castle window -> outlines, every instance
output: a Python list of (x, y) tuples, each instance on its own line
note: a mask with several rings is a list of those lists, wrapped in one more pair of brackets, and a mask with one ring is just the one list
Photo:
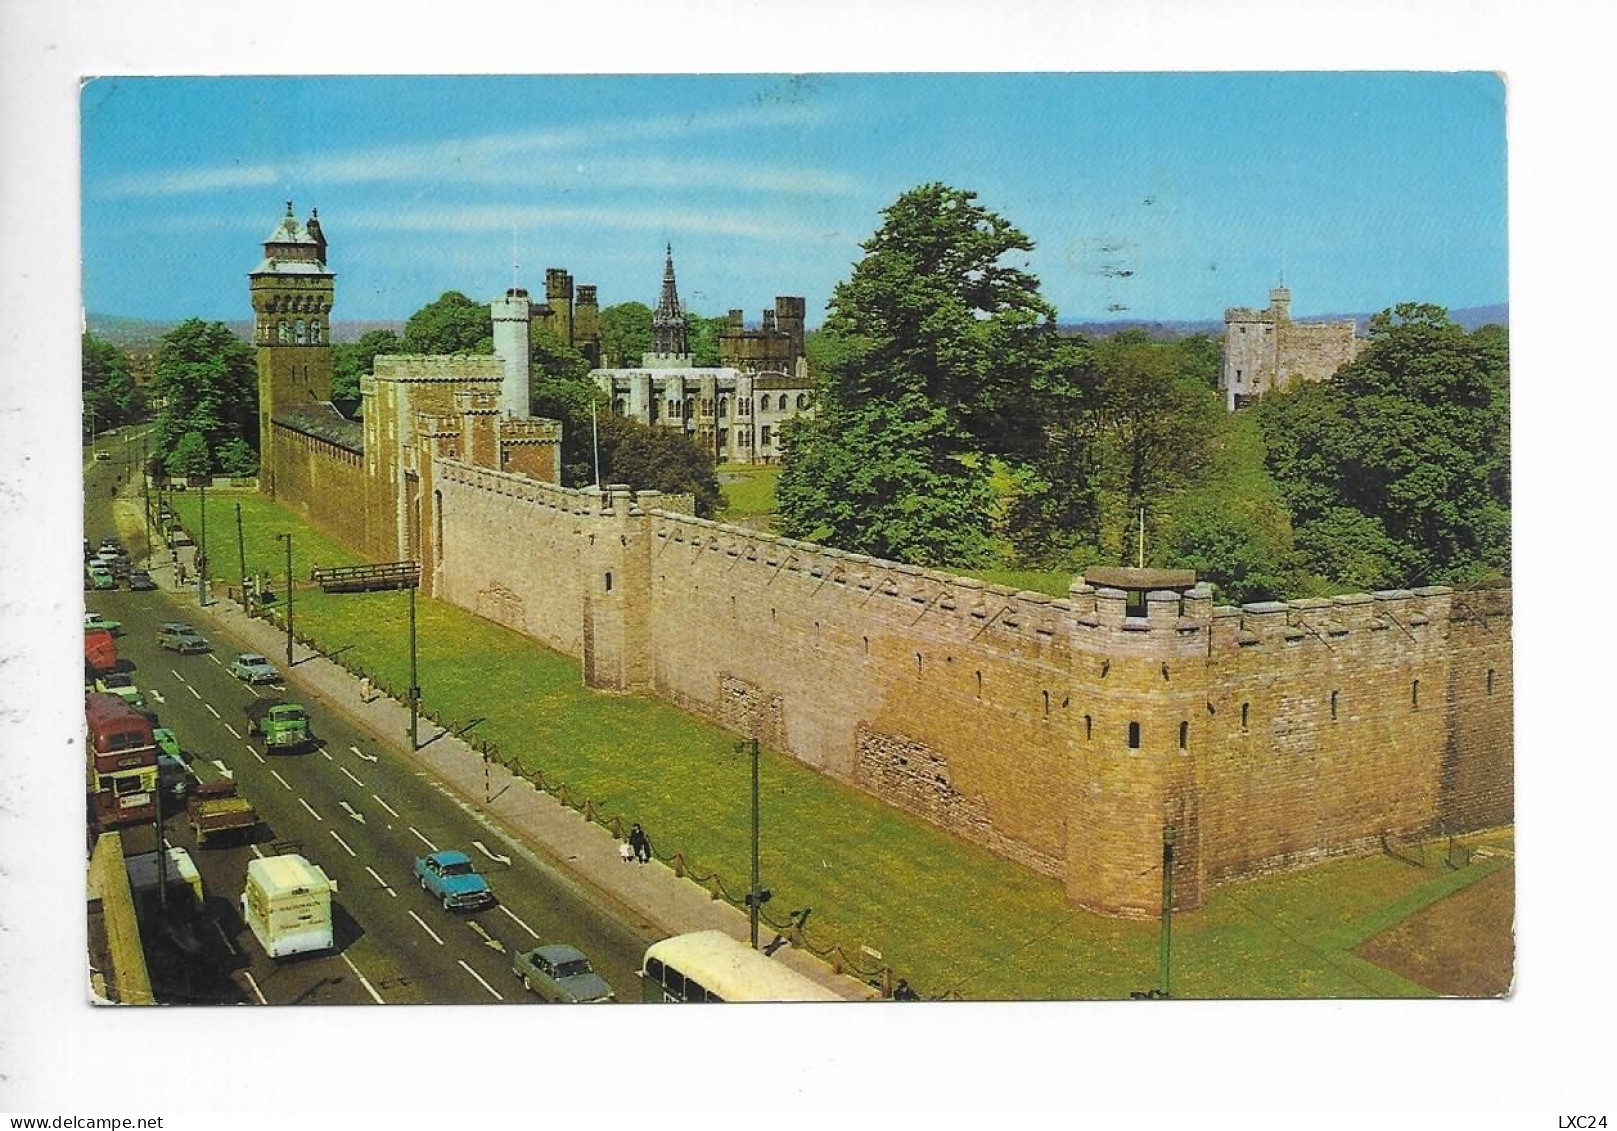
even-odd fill
[(322, 327), (319, 321), (312, 321), (310, 324), (310, 340), (311, 344), (321, 344)]
[(691, 397), (687, 397), (684, 406), (684, 415), (688, 418), (695, 415), (695, 398)]
[(796, 407), (800, 410), (807, 408), (807, 401), (806, 394), (799, 393), (797, 397), (796, 402)]
[(1486, 674), (1486, 693), (1492, 695), (1494, 688), (1494, 684), (1495, 670), (1490, 668)]
[(718, 418), (723, 419), (727, 417), (728, 402), (728, 398), (720, 397), (718, 400), (718, 405), (717, 414)]
[(1182, 721), (1179, 725), (1179, 739), (1178, 744), (1181, 751), (1187, 750), (1188, 746), (1188, 722)]
[(279, 344), (287, 344), (290, 340), (290, 330), (287, 323), (283, 320), (277, 323), (277, 340)]
[(983, 684), (983, 677), (982, 673), (979, 669), (975, 674), (976, 680), (976, 695), (980, 698), (982, 694)]
[(613, 410), (615, 415), (622, 416), (625, 414), (625, 403), (623, 398), (619, 397), (614, 399), (613, 404)]
[(302, 319), (297, 319), (295, 325), (296, 343), (301, 345), (308, 343), (307, 323)]
[(1045, 716), (1048, 717), (1050, 710), (1050, 696), (1048, 690), (1042, 690), (1043, 702), (1043, 711)]
[(1411, 704), (1413, 708), (1419, 708), (1419, 701), (1420, 681), (1416, 679), (1412, 681)]
[(751, 416), (751, 401), (745, 398), (738, 398), (738, 416)]
[(762, 425), (761, 430), (760, 441), (762, 446), (768, 447), (771, 443), (771, 427), (768, 425)]
[(1338, 700), (1339, 692), (1334, 690), (1330, 693), (1330, 714), (1333, 721), (1338, 719)]
[(863, 639), (863, 649), (864, 655), (868, 657), (870, 650), (870, 644), (868, 636), (864, 636)]
[(1128, 747), (1131, 749), (1139, 749), (1141, 740), (1141, 730), (1140, 723), (1136, 721), (1131, 721), (1128, 725)]
[(1092, 716), (1086, 714), (1084, 717), (1085, 735), (1086, 740), (1092, 739), (1092, 729), (1093, 723)]
[(611, 572), (607, 571), (604, 575), (605, 592), (612, 592), (613, 581)]
[(1243, 702), (1241, 709), (1241, 730), (1246, 731), (1249, 725), (1249, 703)]
[(918, 652), (915, 655), (917, 676), (922, 675), (923, 661), (922, 653)]

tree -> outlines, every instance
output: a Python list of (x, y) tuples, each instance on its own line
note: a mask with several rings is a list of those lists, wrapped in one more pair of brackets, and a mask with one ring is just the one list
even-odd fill
[(257, 475), (259, 464), (258, 456), (242, 437), (235, 437), (225, 442), (216, 453), (217, 468), (224, 475), (243, 478)]
[(600, 311), (600, 325), (603, 365), (607, 367), (632, 367), (639, 366), (645, 353), (651, 352), (654, 342), (651, 308), (640, 302), (626, 302), (607, 307)]
[(417, 354), (489, 354), (493, 352), (492, 314), (489, 307), (475, 302), (460, 292), (451, 291), (419, 310), (407, 321), (403, 342), (403, 352)]
[(686, 318), (688, 347), (691, 354), (693, 367), (718, 367), (721, 363), (719, 337), (728, 327), (728, 318), (723, 316), (708, 317), (687, 313)]
[(394, 354), (406, 352), (403, 340), (392, 329), (369, 330), (355, 342), (333, 344), (332, 352), (333, 400), (357, 401), (360, 397), (359, 384), (361, 376), (374, 373), (374, 358), (380, 354)]
[[(194, 433), (201, 443), (191, 442), (186, 458), (194, 460), (199, 449), (204, 455), (219, 452), (231, 439), (239, 439), (255, 451), (258, 439), (257, 367), (253, 351), (222, 323), (188, 319), (162, 337), (154, 362), (153, 392), (163, 406), (156, 419), (154, 451), (166, 461), (177, 451), (182, 439)], [(189, 473), (200, 474), (212, 469), (205, 467)]]
[(600, 441), (603, 481), (626, 483), (637, 490), (651, 489), (670, 494), (690, 494), (694, 496), (696, 513), (701, 517), (710, 517), (722, 501), (711, 453), (704, 452), (678, 429), (643, 423), (608, 413), (599, 419)]
[(1508, 338), (1499, 327), (1484, 327), (1469, 335), (1438, 306), (1406, 302), (1372, 317), (1367, 347), (1329, 382), (1307, 385), (1268, 397), (1258, 406), (1270, 452), (1270, 467), (1295, 516), (1298, 546), (1311, 568), (1334, 579), (1381, 587), (1468, 581), (1508, 573), (1510, 520)]
[(212, 472), (212, 461), (204, 435), (198, 431), (192, 430), (184, 433), (166, 457), (165, 467), (169, 476), (183, 477), (207, 475)]
[(142, 410), (142, 399), (135, 384), (127, 358), (122, 349), (87, 332), (82, 335), (82, 392), (85, 427), (101, 431), (126, 424), (136, 419)]
[(792, 431), (777, 496), (784, 531), (884, 557), (934, 564), (980, 564), (990, 558), (998, 501), (990, 485), (991, 455), (1022, 455), (1033, 447), (1039, 398), (1051, 381), (1057, 346), (1053, 310), (1040, 296), (1036, 279), (1009, 260), (1032, 249), (1032, 242), (1006, 220), (975, 203), (977, 194), (934, 183), (907, 192), (884, 211), (884, 223), (864, 245), (865, 256), (834, 292), (823, 334), (838, 341), (815, 344), (827, 365), (817, 387), (817, 418)]
[(583, 486), (594, 482), (594, 461), (592, 431), (592, 406), (604, 405), (605, 398), (588, 379), (590, 364), (582, 354), (561, 342), (553, 332), (540, 327), (533, 335), (530, 348), (530, 410), (533, 415), (558, 420), (562, 423), (561, 481), (564, 486)]
[(530, 372), (534, 378), (554, 378), (566, 380), (581, 380), (588, 376), (591, 367), (587, 358), (578, 351), (565, 343), (552, 331), (541, 326), (532, 333), (530, 343)]

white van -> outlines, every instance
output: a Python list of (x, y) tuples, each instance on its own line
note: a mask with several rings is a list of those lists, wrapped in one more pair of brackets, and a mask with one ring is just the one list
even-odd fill
[(249, 862), (245, 889), (241, 898), (242, 916), (270, 958), (279, 958), (306, 952), (332, 949), (334, 945), (330, 897), (337, 885), (321, 869), (300, 855), (290, 854), (256, 859)]

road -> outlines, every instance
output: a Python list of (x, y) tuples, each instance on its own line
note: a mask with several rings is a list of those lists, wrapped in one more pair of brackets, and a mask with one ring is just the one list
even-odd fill
[[(188, 849), (203, 875), (207, 914), (173, 945), (160, 940), (149, 951), (161, 1000), (347, 1004), (531, 1002), (511, 972), (512, 951), (550, 942), (569, 942), (583, 949), (623, 1000), (636, 1000), (638, 959), (656, 932), (581, 889), (550, 862), (509, 837), (471, 802), (454, 794), (399, 747), (357, 728), (287, 672), (287, 684), (250, 688), (228, 675), (227, 664), (241, 647), (196, 617), (195, 594), (121, 591), (86, 594), (87, 606), (123, 624), (119, 655), (133, 662), (133, 677), (204, 780), (232, 775), (263, 818), (253, 842), (197, 849), (180, 813), (164, 821), (169, 842)], [(271, 962), (240, 918), (238, 900), (250, 856), (274, 854), (275, 848), (302, 852), (337, 881), (335, 953)], [(458, 848), (472, 856), (500, 899), (495, 907), (473, 915), (445, 912), (413, 879), (414, 857), (439, 848)], [(244, 709), (257, 695), (282, 695), (308, 706), (320, 748), (301, 755), (268, 755), (246, 736)], [(104, 462), (86, 465), (86, 534), (93, 542), (113, 530), (109, 487), (118, 470)], [(157, 648), (155, 628), (168, 619), (194, 622), (214, 644), (213, 653), (181, 656)], [(154, 849), (154, 828), (127, 831), (126, 851)]]

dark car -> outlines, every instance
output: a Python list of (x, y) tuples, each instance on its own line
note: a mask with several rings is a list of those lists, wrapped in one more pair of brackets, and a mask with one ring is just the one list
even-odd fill
[(571, 1004), (609, 1002), (616, 1001), (612, 988), (594, 971), (587, 957), (574, 947), (564, 944), (550, 944), (515, 954), (512, 970), (525, 988), (547, 1001)]
[(141, 569), (130, 569), (127, 584), (131, 590), (154, 590), (158, 587), (147, 570)]

